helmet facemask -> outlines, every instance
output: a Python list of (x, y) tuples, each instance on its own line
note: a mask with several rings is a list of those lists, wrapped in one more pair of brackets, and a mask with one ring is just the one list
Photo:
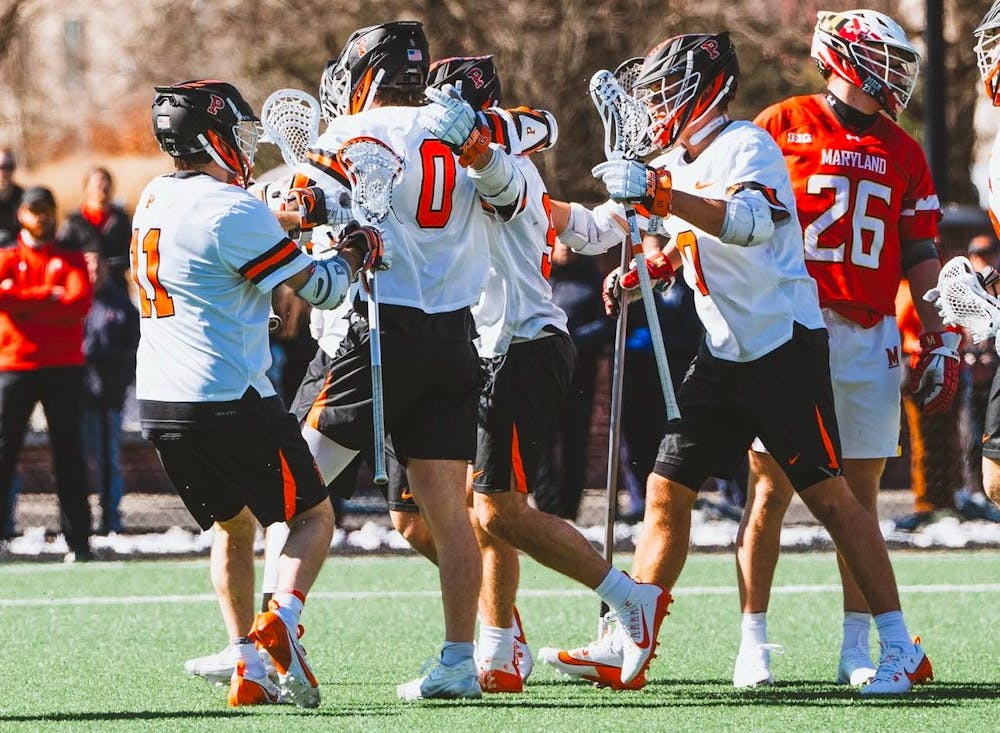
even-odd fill
[(994, 106), (1000, 106), (1000, 0), (993, 5), (974, 32), (977, 42), (974, 48), (976, 54), (978, 67), (987, 95)]
[(205, 146), (205, 150), (215, 162), (236, 176), (234, 183), (246, 189), (251, 183), (255, 156), (261, 128), (259, 121), (254, 117), (247, 118), (230, 100), (226, 100), (237, 117), (237, 122), (231, 127), (229, 139), (214, 130), (209, 129), (204, 136), (199, 136)]

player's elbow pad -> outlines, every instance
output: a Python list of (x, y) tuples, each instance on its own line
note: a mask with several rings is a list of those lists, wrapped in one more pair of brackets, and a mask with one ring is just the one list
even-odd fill
[(493, 154), (489, 163), (481, 170), (470, 168), (468, 174), (473, 181), (483, 201), (503, 220), (510, 220), (524, 207), (526, 187), (526, 182), (521, 172), (514, 167), (508, 155), (497, 146), (492, 145)]
[(604, 203), (591, 210), (574, 201), (570, 206), (568, 224), (565, 230), (558, 233), (559, 240), (579, 254), (591, 256), (601, 254), (622, 242), (626, 234)]
[(343, 301), (349, 289), (352, 279), (351, 269), (345, 260), (339, 256), (334, 258), (314, 261), (310, 277), (302, 288), (297, 291), (298, 295), (315, 307), (322, 310), (330, 310), (339, 306)]
[(751, 189), (744, 189), (733, 195), (726, 203), (726, 211), (719, 237), (723, 242), (740, 246), (756, 246), (764, 243), (772, 237), (775, 228), (771, 208), (761, 192)]

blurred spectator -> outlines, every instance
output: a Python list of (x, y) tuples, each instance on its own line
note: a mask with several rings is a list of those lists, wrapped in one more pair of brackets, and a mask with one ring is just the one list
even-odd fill
[(614, 321), (605, 316), (601, 298), (602, 276), (593, 258), (580, 256), (557, 240), (552, 253), (550, 282), (553, 292), (552, 300), (567, 313), (569, 331), (577, 352), (577, 360), (570, 388), (563, 405), (559, 426), (548, 460), (540, 467), (537, 485), (533, 494), (539, 509), (567, 519), (575, 520), (579, 510), (589, 462), (589, 446), (598, 358), (611, 339), (614, 331)]
[(120, 504), (125, 488), (120, 466), (122, 412), (127, 391), (135, 379), (136, 351), (139, 340), (139, 313), (131, 301), (116, 258), (99, 257), (89, 261), (94, 290), (94, 300), (84, 324), (83, 354), (85, 358), (82, 413), (83, 442), (87, 457), (94, 463), (94, 474), (102, 511), (101, 534), (120, 533), (123, 529), (120, 510)]
[(87, 496), (85, 467), (81, 442), (81, 415), (83, 322), (91, 303), (92, 289), (82, 254), (60, 248), (55, 240), (56, 202), (50, 190), (38, 186), (25, 191), (17, 215), (22, 228), (15, 247), (0, 250), (0, 432), (0, 527), (7, 524), (14, 510), (10, 488), (32, 410), (41, 402), (46, 418), (64, 534), (69, 548), (68, 561), (90, 559), (91, 514)]
[[(967, 487), (955, 495), (956, 508), (962, 516), (971, 519), (984, 519), (1000, 522), (1000, 510), (988, 500), (983, 490), (982, 459), (982, 442), (979, 438), (984, 432), (987, 403), (998, 360), (994, 338), (975, 344), (969, 343), (963, 350), (963, 361), (965, 365), (962, 396), (965, 411), (967, 443), (966, 462)], [(979, 271), (988, 266), (997, 267), (998, 241), (990, 234), (980, 234), (971, 239), (968, 246), (968, 257), (975, 269)]]
[[(962, 472), (959, 468), (963, 463), (959, 441), (959, 425), (960, 401), (956, 399), (945, 412), (934, 414), (924, 414), (908, 387), (909, 377), (904, 375), (902, 393), (903, 409), (909, 431), (911, 454), (911, 486), (914, 498), (914, 513), (895, 521), (895, 528), (900, 531), (912, 532), (934, 521), (943, 514), (955, 512), (955, 495), (962, 487)], [(902, 348), (901, 364), (908, 370), (914, 366), (920, 351), (919, 337), (922, 329), (911, 295), (908, 282), (903, 280), (897, 293), (896, 304), (897, 321), (900, 329)]]
[(135, 378), (135, 351), (138, 338), (138, 313), (129, 301), (126, 279), (131, 235), (131, 217), (123, 208), (113, 203), (114, 185), (111, 173), (105, 167), (95, 166), (86, 171), (83, 181), (83, 199), (80, 207), (68, 215), (58, 234), (59, 245), (65, 248), (83, 252), (95, 290), (93, 307), (85, 323), (84, 354), (86, 361), (83, 398), (83, 439), (87, 460), (95, 466), (95, 483), (102, 508), (101, 533), (122, 531), (119, 505), (124, 489), (120, 466), (121, 416), (126, 391)]
[(16, 161), (12, 150), (4, 147), (0, 152), (0, 247), (7, 247), (15, 244), (20, 226), (17, 220), (17, 210), (20, 205), (23, 189), (13, 181), (13, 175), (16, 168)]
[(112, 176), (107, 169), (97, 166), (87, 171), (84, 180), (83, 200), (79, 209), (69, 214), (59, 232), (58, 239), (62, 247), (90, 253), (104, 261), (109, 268), (112, 279), (123, 280), (128, 267), (131, 232), (131, 219), (128, 213), (112, 201), (114, 189)]

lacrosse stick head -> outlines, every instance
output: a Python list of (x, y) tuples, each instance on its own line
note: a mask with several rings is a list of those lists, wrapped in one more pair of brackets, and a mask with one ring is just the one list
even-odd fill
[(638, 158), (646, 155), (652, 151), (645, 133), (649, 125), (649, 116), (645, 105), (627, 93), (613, 72), (606, 70), (600, 70), (593, 75), (589, 83), (590, 94), (604, 125), (605, 139), (605, 157), (610, 160), (618, 158)]
[(943, 266), (938, 278), (938, 297), (935, 304), (946, 323), (963, 327), (967, 330), (975, 343), (993, 337), (1000, 326), (1000, 303), (985, 290), (971, 262), (965, 257), (960, 256), (952, 259)]
[(648, 134), (656, 148), (666, 150), (673, 146), (685, 130), (703, 120), (714, 109), (722, 105), (722, 110), (735, 93), (740, 72), (736, 51), (727, 31), (717, 34), (692, 34), (675, 36), (658, 44), (646, 56), (641, 70), (634, 83), (633, 93), (645, 103), (649, 112), (650, 127)]
[(308, 150), (318, 137), (320, 114), (320, 109), (318, 101), (308, 93), (295, 89), (280, 89), (269, 95), (262, 108), (261, 121), (264, 134), (260, 141), (272, 143), (278, 147), (285, 163), (293, 168), (305, 161)]
[(368, 224), (375, 224), (384, 220), (391, 207), (392, 192), (404, 169), (403, 160), (387, 144), (376, 138), (364, 136), (347, 140), (338, 151), (336, 157), (350, 183), (352, 191), (352, 209), (357, 219)]

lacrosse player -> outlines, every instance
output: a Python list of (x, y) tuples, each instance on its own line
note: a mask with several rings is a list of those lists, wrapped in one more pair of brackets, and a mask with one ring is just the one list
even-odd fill
[[(699, 488), (709, 475), (730, 476), (757, 435), (785, 469), (795, 490), (830, 533), (871, 607), (884, 647), (879, 669), (862, 694), (900, 694), (931, 676), (930, 662), (910, 637), (902, 616), (891, 564), (875, 518), (855, 499), (842, 475), (842, 460), (830, 378), (828, 338), (818, 303), (817, 286), (807, 273), (791, 184), (780, 150), (764, 131), (749, 122), (729, 120), (726, 110), (736, 91), (740, 67), (729, 33), (680, 35), (660, 43), (649, 52), (634, 87), (645, 94), (650, 114), (650, 137), (662, 154), (649, 165), (627, 159), (608, 161), (595, 167), (614, 201), (631, 202), (662, 219), (660, 230), (671, 240), (661, 261), (646, 261), (652, 278), (667, 278), (683, 261), (685, 279), (694, 291), (697, 309), (707, 335), (678, 393), (680, 420), (669, 424), (647, 486), (646, 513), (633, 564), (633, 577), (671, 589), (680, 575), (688, 550), (691, 513)], [(622, 664), (620, 625), (604, 638), (577, 650), (542, 649), (538, 655), (564, 673), (580, 676), (580, 670), (602, 664), (611, 676)], [(575, 249), (599, 250), (603, 227), (575, 204), (564, 230)], [(636, 288), (637, 278), (613, 272), (608, 280), (612, 304), (622, 288)], [(621, 684), (633, 681), (621, 670)]]
[[(334, 521), (327, 496), (296, 423), (285, 410), (265, 374), (269, 361), (267, 322), (270, 290), (283, 282), (317, 308), (334, 308), (341, 303), (352, 281), (372, 260), (369, 235), (346, 241), (339, 257), (320, 262), (307, 257), (289, 240), (267, 207), (247, 192), (256, 145), (257, 117), (233, 86), (219, 81), (194, 81), (157, 88), (151, 112), (154, 132), (162, 149), (174, 158), (176, 173), (155, 178), (141, 193), (135, 219), (130, 262), (140, 301), (141, 339), (137, 356), (137, 390), (143, 434), (152, 441), (175, 488), (201, 528), (216, 528), (211, 556), (212, 574), (235, 662), (228, 702), (233, 706), (290, 701), (304, 708), (319, 704), (319, 689), (298, 641), (299, 618), (305, 598), (328, 551)], [(268, 611), (254, 617), (253, 542), (257, 520), (264, 524), (287, 520), (292, 526), (279, 567), (279, 588)], [(268, 650), (279, 675), (278, 687), (269, 680), (254, 643)]]
[[(490, 277), (473, 312), (479, 336), (476, 343), (487, 377), (480, 400), (477, 456), (469, 477), (478, 536), (483, 556), (483, 583), (479, 604), (481, 624), (476, 654), (480, 683), (487, 692), (522, 692), (524, 676), (515, 649), (514, 607), (519, 569), (517, 550), (523, 550), (538, 561), (596, 590), (620, 617), (652, 618), (666, 610), (667, 595), (654, 585), (637, 583), (609, 564), (571, 524), (527, 505), (527, 494), (532, 489), (572, 375), (575, 353), (566, 328), (566, 314), (553, 303), (547, 279), (555, 233), (550, 220), (548, 192), (534, 164), (524, 153), (511, 159), (527, 182), (525, 211), (509, 222), (490, 219)], [(436, 89), (458, 88), (472, 107), (481, 110), (493, 129), (497, 129), (502, 86), (491, 56), (446, 58), (432, 66), (429, 86)], [(640, 648), (640, 638), (630, 640), (630, 664), (642, 667), (652, 647)], [(555, 141), (555, 128), (548, 139)]]
[[(471, 312), (490, 268), (483, 204), (509, 220), (523, 208), (525, 181), (502, 150), (489, 147), (489, 136), (475, 126), (474, 111), (457, 95), (443, 95), (441, 105), (422, 106), (429, 64), (428, 45), (419, 22), (401, 21), (358, 29), (325, 72), (321, 103), (332, 106), (336, 114), (309, 154), (305, 172), (330, 194), (339, 195), (349, 182), (335, 155), (347, 140), (360, 136), (374, 137), (402, 156), (407, 165), (392, 195), (392, 212), (382, 223), (388, 268), (378, 275), (386, 427), (400, 462), (406, 466), (409, 487), (433, 538), (440, 570), (445, 620), (445, 640), (440, 659), (430, 674), (396, 688), (400, 698), (409, 700), (430, 697), (479, 697), (481, 693), (473, 657), (476, 603), (481, 580), (479, 551), (466, 509), (464, 491), (466, 466), (475, 456), (478, 359), (473, 342), (475, 328)], [(351, 319), (351, 330), (331, 364), (328, 377), (305, 417), (303, 432), (326, 482), (337, 476), (359, 451), (372, 444), (373, 428), (367, 297), (359, 292)], [(420, 121), (428, 117), (441, 134), (431, 135)], [(456, 149), (469, 168), (456, 164)]]
[[(823, 93), (790, 98), (763, 110), (754, 121), (774, 138), (785, 157), (804, 238), (806, 267), (818, 285), (820, 306), (830, 339), (830, 368), (843, 457), (843, 475), (857, 499), (873, 516), (877, 516), (877, 493), (887, 457), (897, 456), (900, 418), (900, 340), (893, 303), (902, 277), (907, 277), (922, 324), (921, 351), (910, 385), (926, 414), (946, 410), (957, 392), (960, 333), (945, 328), (934, 307), (919, 297), (936, 283), (940, 267), (935, 243), (941, 214), (930, 171), (920, 145), (893, 121), (908, 103), (917, 79), (919, 55), (900, 26), (889, 17), (867, 9), (840, 12), (819, 11), (810, 52), (828, 86)], [(756, 441), (750, 454), (749, 497), (737, 541), (738, 576), (742, 606), (741, 643), (733, 678), (736, 688), (772, 683), (765, 614), (780, 546), (781, 521), (794, 493), (785, 464)], [(876, 673), (868, 642), (872, 611), (841, 557), (838, 558), (844, 593), (844, 622), (837, 683), (861, 686)]]
[[(977, 42), (975, 48), (978, 66), (988, 96), (993, 106), (1000, 106), (1000, 0), (996, 0), (974, 32)], [(991, 397), (987, 408), (984, 435), (982, 470), (984, 490), (994, 503), (1000, 506), (1000, 371), (990, 391)], [(989, 171), (990, 186), (989, 211), (995, 229), (1000, 233), (1000, 133), (994, 143), (990, 158)], [(997, 296), (997, 279), (995, 270), (988, 268), (982, 274), (988, 285), (989, 295)]]

